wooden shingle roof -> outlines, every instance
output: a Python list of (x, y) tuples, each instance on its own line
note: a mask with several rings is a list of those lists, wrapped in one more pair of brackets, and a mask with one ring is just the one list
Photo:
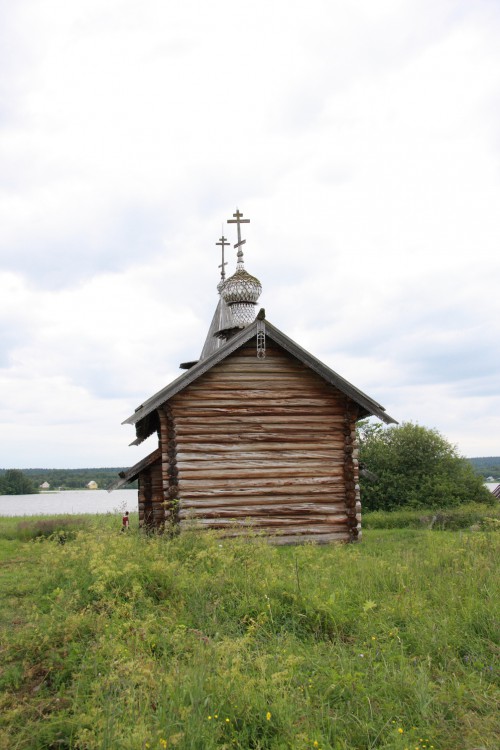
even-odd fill
[(200, 360), (205, 359), (219, 349), (224, 345), (224, 341), (220, 338), (216, 336), (217, 332), (234, 327), (234, 323), (232, 317), (230, 309), (223, 299), (219, 298), (217, 306), (209, 328), (205, 343), (200, 356)]

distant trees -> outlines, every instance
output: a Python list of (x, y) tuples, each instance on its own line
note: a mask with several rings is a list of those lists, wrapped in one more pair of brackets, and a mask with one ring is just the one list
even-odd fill
[[(66, 490), (85, 489), (89, 481), (95, 480), (100, 488), (105, 489), (111, 485), (118, 477), (119, 472), (127, 469), (122, 467), (100, 467), (98, 468), (64, 469), (43, 469), (39, 468), (27, 469), (23, 469), (23, 473), (33, 481), (37, 487), (46, 481), (50, 484), (51, 490), (56, 490), (61, 489)], [(137, 488), (137, 483), (126, 486)]]
[(38, 492), (38, 489), (34, 482), (25, 476), (21, 471), (14, 469), (10, 469), (0, 475), (0, 495), (13, 495), (34, 494)]
[(491, 493), (484, 487), (482, 478), (475, 473), (471, 465), (438, 431), (408, 422), (387, 428), (365, 422), (360, 424), (358, 434), (360, 445), (360, 462), (372, 473), (376, 475), (375, 482), (361, 477), (362, 504), (365, 510), (392, 510), (403, 506), (418, 507), (438, 507), (453, 506), (468, 502), (495, 502)]
[(491, 476), (495, 480), (500, 481), (500, 457), (480, 457), (476, 458), (470, 458), (468, 459), (477, 474), (481, 475), (485, 480)]

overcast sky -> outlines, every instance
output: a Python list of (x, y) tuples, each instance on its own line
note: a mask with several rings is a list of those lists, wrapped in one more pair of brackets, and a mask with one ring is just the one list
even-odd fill
[[(134, 428), (120, 424), (139, 404), (179, 374), (178, 363), (199, 357), (216, 303), (221, 230), (235, 243), (235, 229), (224, 224), (238, 206), (252, 223), (245, 228), (245, 265), (263, 283), (262, 303), (271, 322), (387, 409), (394, 418), (436, 428), (466, 456), (500, 455), (500, 2), (496, 0), (255, 0), (244, 3), (226, 0), (17, 0), (0, 6), (0, 467), (130, 466), (154, 448), (154, 441), (133, 448)], [(235, 251), (229, 252), (229, 272), (235, 270)]]

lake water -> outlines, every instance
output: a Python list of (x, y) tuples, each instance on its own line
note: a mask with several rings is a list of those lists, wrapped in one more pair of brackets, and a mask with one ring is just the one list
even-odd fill
[(93, 514), (119, 512), (126, 510), (132, 512), (137, 511), (137, 490), (130, 489), (126, 490), (121, 489), (110, 493), (104, 490), (64, 491), (25, 495), (0, 495), (0, 516), (17, 516), (47, 514)]

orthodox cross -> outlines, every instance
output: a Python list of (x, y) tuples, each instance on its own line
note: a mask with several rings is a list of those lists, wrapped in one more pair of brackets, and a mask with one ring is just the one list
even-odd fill
[(225, 279), (225, 266), (227, 263), (224, 259), (224, 254), (225, 246), (229, 246), (230, 244), (224, 236), (220, 237), (220, 241), (215, 243), (217, 246), (221, 246), (222, 254), (222, 263), (217, 267), (221, 268), (221, 278), (223, 282)]
[(234, 248), (240, 247), (241, 245), (245, 244), (246, 240), (241, 240), (241, 229), (240, 225), (243, 223), (250, 223), (250, 219), (242, 219), (243, 215), (237, 207), (236, 213), (232, 214), (235, 218), (227, 220), (227, 223), (237, 223), (237, 230), (238, 242), (234, 246)]

